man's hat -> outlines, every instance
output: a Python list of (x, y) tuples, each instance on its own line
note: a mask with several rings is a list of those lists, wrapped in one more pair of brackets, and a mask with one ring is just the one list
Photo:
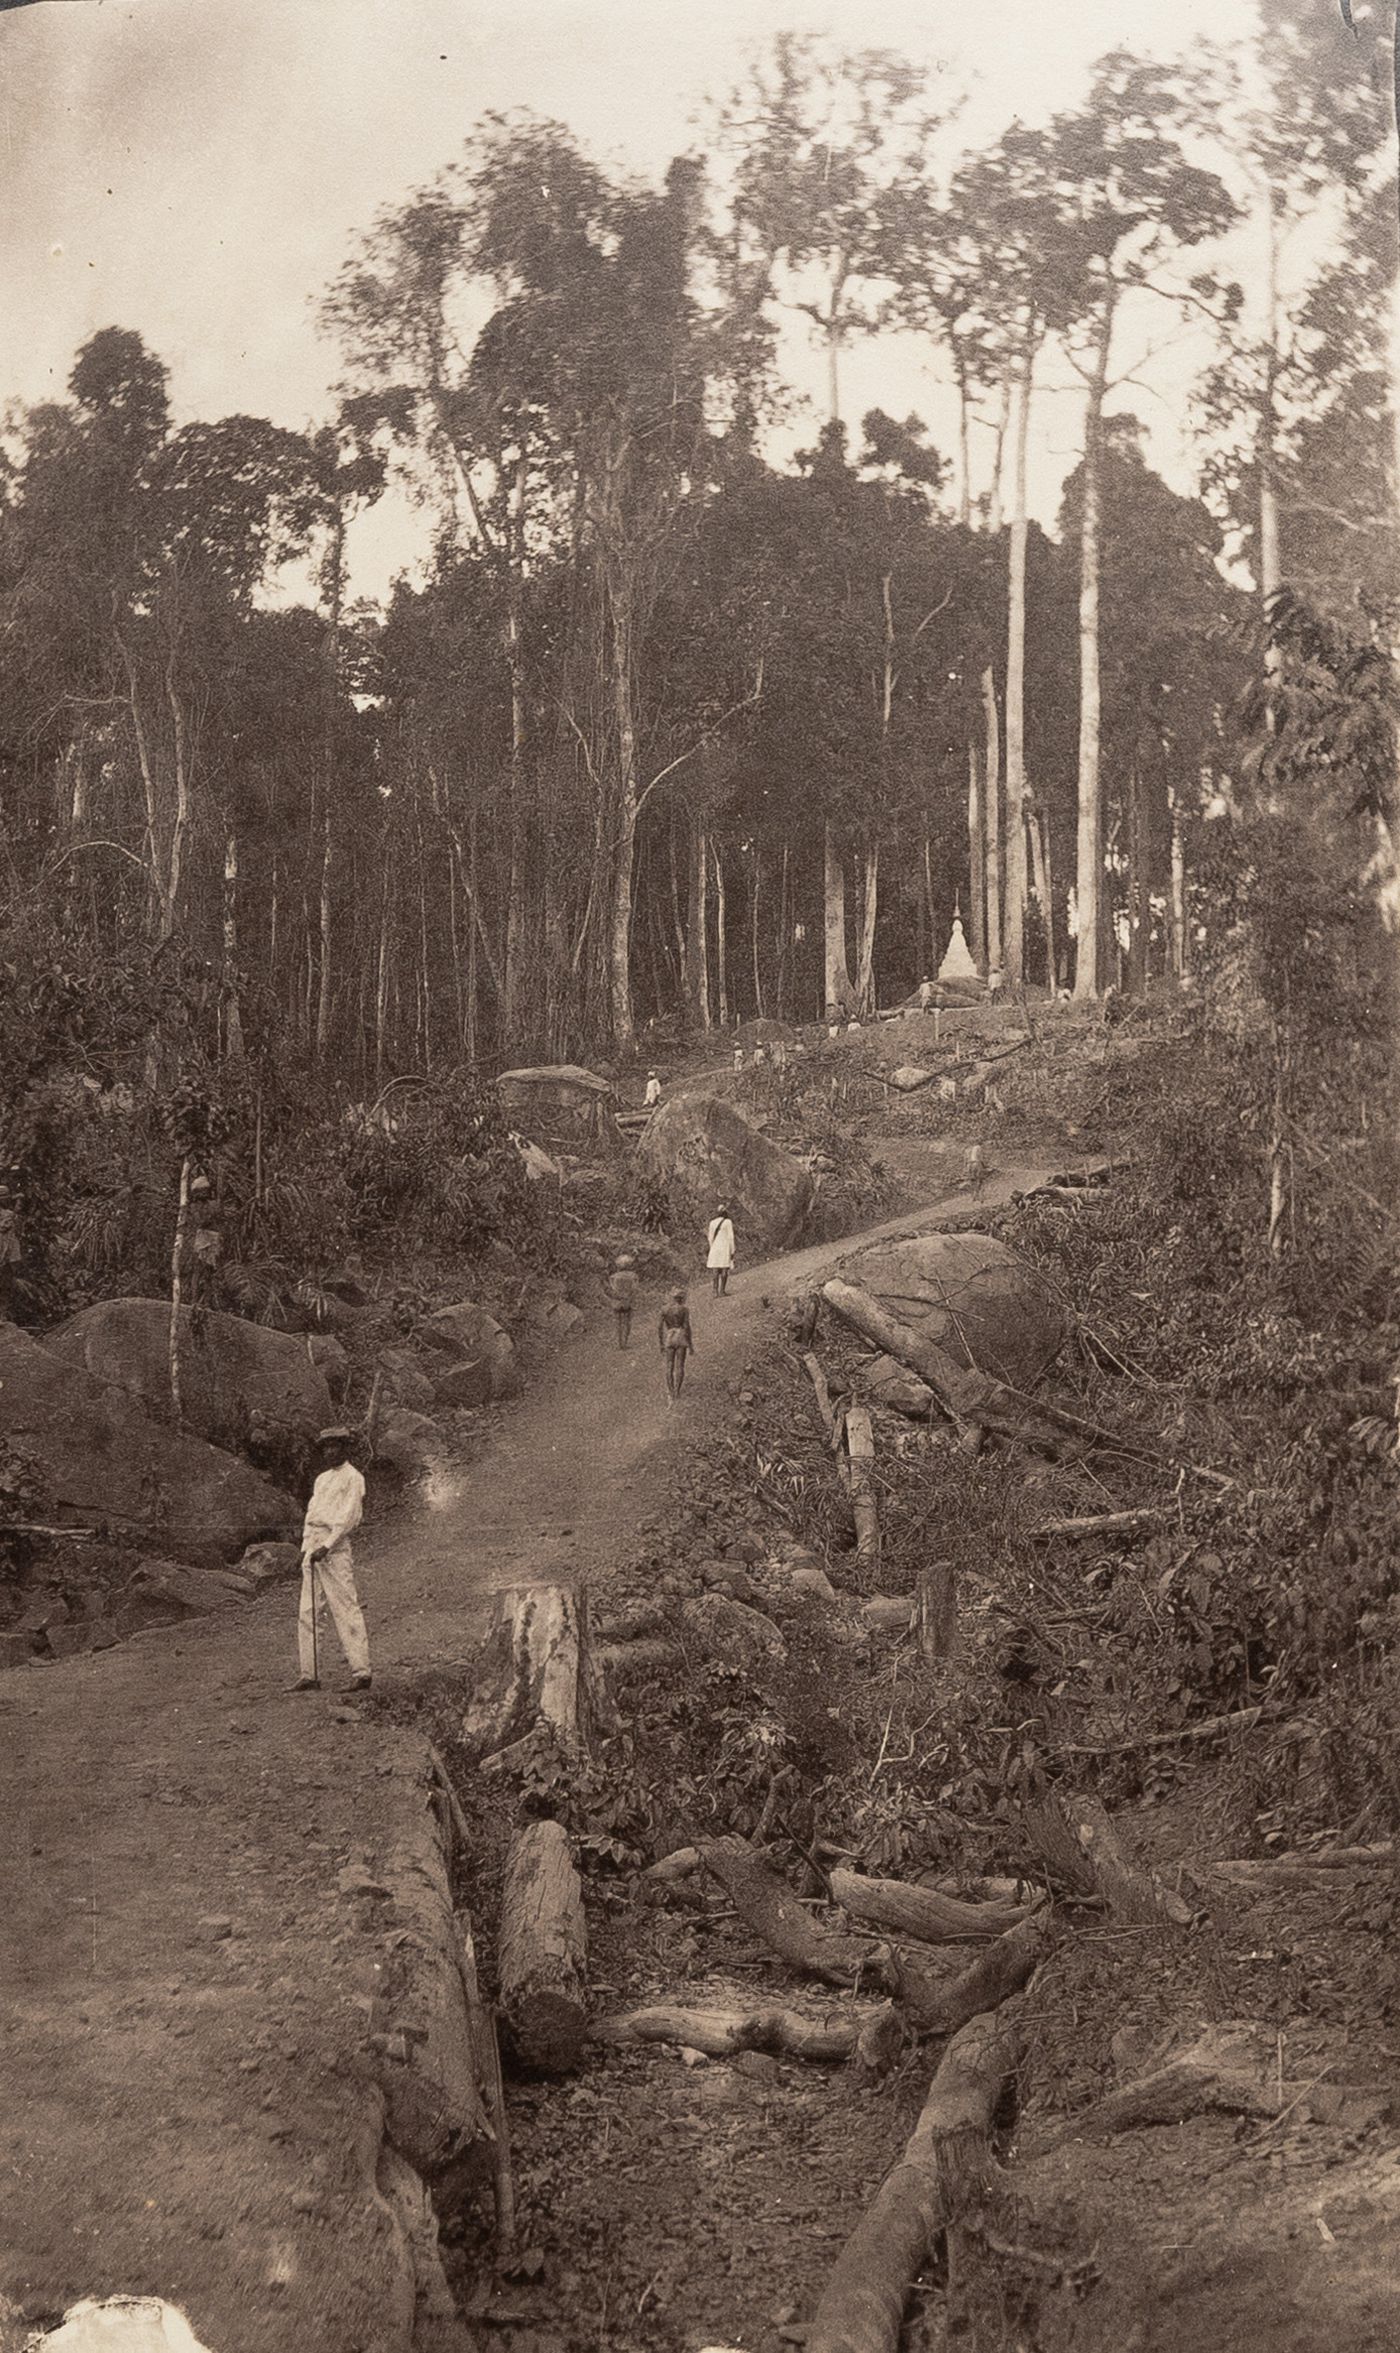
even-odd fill
[(352, 1432), (344, 1426), (333, 1426), (321, 1430), (317, 1434), (315, 1442), (318, 1446), (333, 1443), (349, 1444), (352, 1439)]

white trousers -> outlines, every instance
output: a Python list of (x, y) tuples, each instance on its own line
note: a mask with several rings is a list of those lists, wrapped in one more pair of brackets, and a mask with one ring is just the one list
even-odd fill
[(317, 1628), (318, 1639), (324, 1644), (325, 1614), (328, 1610), (352, 1676), (370, 1673), (367, 1630), (354, 1578), (352, 1545), (343, 1540), (313, 1570), (309, 1558), (304, 1558), (298, 1626), (299, 1673), (309, 1679), (318, 1665), (313, 1648), (312, 1617), (313, 1578), (319, 1602), (324, 1602)]

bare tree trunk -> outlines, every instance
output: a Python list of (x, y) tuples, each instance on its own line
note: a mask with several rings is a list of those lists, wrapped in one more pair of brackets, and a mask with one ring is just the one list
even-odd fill
[(180, 1173), (177, 1212), (171, 1260), (171, 1300), (168, 1342), (169, 1381), (173, 1414), (177, 1426), (183, 1422), (180, 1346), (184, 1257), (189, 1207), (191, 1160), (187, 1153), (182, 1160)]
[(382, 1083), (386, 1061), (390, 966), (389, 961), (390, 899), (387, 863), (382, 899), (377, 961), (374, 1035), (375, 1039), (374, 1062), (376, 1085)]
[(230, 828), (226, 838), (224, 866), (223, 950), (225, 1049), (229, 1059), (242, 1059), (245, 1050), (241, 1016), (238, 969), (237, 897), (239, 874), (239, 850), (236, 832)]
[(982, 758), (981, 747), (971, 740), (968, 746), (968, 780), (967, 813), (969, 887), (969, 945), (975, 963), (985, 974), (986, 966), (986, 847), (984, 838)]
[(1027, 456), (1033, 352), (1028, 343), (1013, 386), (1012, 511), (1008, 559), (1008, 621), (1006, 687), (1005, 875), (1004, 962), (1013, 988), (1024, 979), (1024, 910), (1026, 894), (1024, 691), (1027, 539)]
[(992, 476), (988, 505), (988, 528), (995, 537), (1003, 527), (1002, 481), (1005, 445), (1009, 425), (1011, 401), (1011, 386), (1009, 378), (1004, 378), (1000, 388), (1000, 399), (997, 423), (995, 430)]
[(727, 904), (722, 857), (719, 845), (712, 846), (715, 881), (716, 905), (716, 965), (718, 1021), (721, 1029), (727, 1028), (729, 1016), (727, 957)]
[(613, 688), (618, 760), (618, 823), (615, 872), (612, 896), (609, 953), (611, 1024), (614, 1043), (624, 1047), (631, 1042), (634, 1032), (630, 966), (633, 913), (635, 847), (638, 798), (633, 676), (632, 613), (625, 592), (612, 597)]
[(864, 1017), (873, 1016), (876, 1010), (876, 994), (873, 970), (873, 959), (878, 908), (878, 886), (880, 854), (878, 844), (872, 841), (865, 852), (862, 871), (861, 912), (855, 992), (858, 1012)]
[(190, 812), (190, 775), (184, 709), (174, 682), (174, 654), (166, 665), (165, 681), (167, 700), (172, 719), (176, 797), (167, 864), (167, 889), (163, 911), (162, 937), (170, 937), (178, 918), (183, 872), (183, 857)]
[(971, 515), (971, 491), (969, 417), (970, 403), (968, 379), (960, 348), (954, 345), (954, 362), (958, 399), (958, 498), (957, 519), (963, 528), (969, 527)]
[(710, 1002), (708, 924), (708, 887), (710, 844), (704, 828), (696, 824), (693, 836), (687, 921), (687, 972), (690, 1012), (695, 1025), (706, 1032), (710, 1026)]
[(526, 453), (520, 450), (511, 480), (504, 568), (506, 579), (506, 648), (511, 700), (511, 742), (509, 772), (509, 873), (500, 1015), (504, 1043), (509, 1050), (522, 1033), (522, 996), (525, 962), (525, 892), (528, 862), (526, 791), (527, 748), (526, 688), (522, 617), (524, 578), (524, 516)]
[(790, 949), (791, 917), (789, 875), (790, 848), (788, 842), (784, 840), (781, 854), (779, 912), (779, 944), (776, 979), (776, 1018), (781, 1021), (786, 1018), (786, 996)]
[(1186, 978), (1189, 970), (1185, 860), (1180, 803), (1175, 787), (1168, 785), (1171, 836), (1170, 841), (1170, 945), (1172, 977), (1178, 985)]
[(1048, 811), (1042, 807), (1031, 806), (1028, 811), (1028, 824), (1032, 863), (1034, 893), (1040, 908), (1045, 939), (1046, 975), (1048, 988), (1053, 996), (1056, 987), (1055, 940), (1052, 888), (1051, 855)]
[(755, 842), (753, 858), (751, 893), (751, 941), (755, 1015), (761, 1019), (764, 1015), (764, 998), (761, 967), (759, 914), (762, 873), (762, 855), (760, 846)]
[(846, 933), (845, 874), (843, 864), (835, 849), (830, 823), (824, 827), (823, 846), (824, 878), (824, 969), (825, 1007), (844, 1013), (851, 998), (851, 984), (847, 960)]
[(1105, 311), (1089, 389), (1084, 428), (1083, 506), (1081, 530), (1079, 620), (1080, 668), (1077, 849), (1076, 868), (1077, 945), (1074, 997), (1082, 1002), (1098, 997), (1103, 854), (1100, 773), (1101, 684), (1100, 679), (1100, 442), (1113, 314), (1111, 305)]
[(333, 906), (333, 841), (330, 791), (328, 777), (324, 812), (319, 907), (319, 979), (315, 1039), (316, 1064), (323, 1066), (329, 1053), (333, 996), (332, 922)]
[(1289, 1137), (1289, 1073), (1290, 1051), (1287, 1027), (1275, 1021), (1273, 1036), (1274, 1085), (1269, 1144), (1269, 1193), (1268, 1248), (1276, 1260), (1287, 1254), (1292, 1204), (1292, 1158)]
[(1128, 786), (1128, 984), (1130, 993), (1140, 997), (1146, 992), (1150, 912), (1148, 881), (1145, 869), (1146, 852), (1144, 796), (1140, 759), (1135, 755), (1130, 766)]
[(999, 719), (994, 673), (990, 663), (982, 672), (981, 685), (985, 723), (984, 806), (986, 894), (986, 950), (988, 973), (999, 975), (1003, 966), (1001, 866), (1001, 761)]

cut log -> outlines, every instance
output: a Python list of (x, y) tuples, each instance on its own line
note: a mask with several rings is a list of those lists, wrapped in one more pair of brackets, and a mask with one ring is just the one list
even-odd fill
[(1028, 1916), (1027, 1906), (968, 1903), (930, 1888), (892, 1880), (868, 1877), (840, 1867), (832, 1871), (830, 1882), (833, 1899), (853, 1917), (902, 1935), (930, 1943), (991, 1940), (1020, 1925)]
[(882, 1986), (886, 1975), (884, 1950), (864, 1939), (830, 1932), (815, 1924), (787, 1885), (759, 1861), (747, 1844), (740, 1839), (724, 1839), (701, 1847), (703, 1865), (725, 1888), (741, 1920), (794, 1970), (842, 1986), (862, 1981)]
[(1143, 1922), (1162, 1920), (1179, 1927), (1191, 1927), (1197, 1914), (1156, 1874), (1128, 1862), (1104, 1810), (1097, 1801), (1049, 1792), (1040, 1802), (1022, 1807), (1022, 1822), (1029, 1845), (1052, 1877), (1077, 1893), (1101, 1896), (1109, 1910), (1126, 1919)]
[(909, 1598), (874, 1595), (861, 1604), (860, 1614), (868, 1624), (882, 1631), (905, 1631), (910, 1626), (914, 1605)]
[(1176, 1518), (1176, 1512), (1163, 1508), (1145, 1507), (1093, 1515), (1052, 1519), (1041, 1523), (1030, 1531), (1034, 1539), (1075, 1541), (1103, 1535), (1128, 1533), (1144, 1527), (1166, 1524)]
[(693, 1846), (682, 1846), (644, 1869), (640, 1876), (645, 1880), (654, 1883), (668, 1883), (687, 1877), (700, 1867), (702, 1858), (699, 1849)]
[(1048, 1946), (1051, 1916), (1046, 1908), (1002, 1934), (965, 1969), (951, 1977), (934, 1973), (920, 1956), (897, 1947), (893, 1956), (897, 1997), (911, 2023), (922, 2033), (953, 2034), (975, 2016), (994, 2010), (1025, 1985)]
[(397, 1933), (382, 1949), (367, 2028), (372, 2068), (384, 2096), (393, 2145), (443, 2199), (444, 2212), (462, 2203), (475, 2187), (489, 2183), (493, 2166), (493, 2124), (483, 2091), (472, 2015), (460, 1960), (459, 1927), (450, 1900), (449, 1836), (435, 1807), (427, 1803), (402, 1829), (392, 1849), (375, 1858), (373, 1880), (388, 1896)]
[(678, 1644), (659, 1638), (644, 1637), (632, 1640), (598, 1644), (592, 1655), (606, 1678), (622, 1681), (638, 1674), (649, 1673), (681, 1663), (683, 1654)]
[(1015, 2025), (1004, 2015), (976, 2017), (949, 2041), (911, 2140), (838, 2258), (806, 2337), (806, 2353), (896, 2353), (909, 2293), (937, 2237), (961, 2211), (979, 2199), (992, 2167), (990, 2128), (1003, 2089), (1017, 2062), (1019, 2043)]
[(547, 2073), (569, 2073), (581, 2063), (588, 2033), (584, 1989), (587, 1947), (581, 1884), (564, 1827), (554, 1820), (530, 1822), (515, 1834), (508, 1854), (499, 1920), (498, 1953), (501, 2011), (513, 2049), (524, 2067)]
[(894, 2017), (893, 2005), (885, 2002), (876, 2008), (815, 2020), (785, 2007), (769, 2007), (750, 2012), (654, 2005), (601, 2021), (594, 2030), (598, 2039), (615, 2043), (665, 2042), (720, 2058), (751, 2050), (814, 2061), (835, 2062), (855, 2057), (863, 2040), (877, 2037)]
[(494, 2012), (481, 1993), (474, 1937), (470, 1919), (462, 1915), (457, 1951), (477, 2072), (494, 2139), (494, 2194), (498, 2254), (505, 2258), (513, 2251), (515, 2240), (515, 2203), (509, 2129)]
[(956, 1647), (956, 1572), (952, 1561), (939, 1560), (918, 1572), (912, 1620), (921, 1654), (928, 1663), (936, 1664), (951, 1657)]
[(861, 1563), (874, 1564), (880, 1556), (880, 1525), (874, 1473), (875, 1445), (871, 1415), (867, 1406), (853, 1402), (846, 1405), (842, 1418), (842, 1435), (848, 1466), (848, 1484), (856, 1530), (856, 1560)]
[(617, 1729), (619, 1720), (590, 1645), (586, 1595), (559, 1584), (508, 1590), (501, 1598), (499, 1619), (477, 1662), (472, 1700), (463, 1719), (463, 1741), (478, 1758), (488, 1756), (520, 1742), (539, 1722), (547, 1726), (565, 1757), (588, 1753), (596, 1737)]

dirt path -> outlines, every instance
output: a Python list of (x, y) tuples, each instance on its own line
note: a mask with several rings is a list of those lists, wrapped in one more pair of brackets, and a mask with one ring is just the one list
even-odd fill
[[(155, 2294), (181, 2305), (211, 2353), (391, 2353), (410, 2342), (413, 2295), (404, 2248), (376, 2179), (381, 2114), (356, 2065), (373, 1988), (373, 1959), (337, 1877), (352, 1860), (394, 1851), (425, 1805), (421, 1747), (326, 1694), (292, 1697), (294, 1597), (286, 1588), (241, 1611), (68, 1662), (17, 1669), (0, 1680), (0, 1982), (4, 1982), (0, 2353), (83, 2295)], [(359, 1551), (380, 1689), (469, 1658), (487, 1595), (513, 1582), (605, 1574), (661, 1497), (664, 1464), (722, 1415), (766, 1311), (853, 1245), (847, 1240), (744, 1271), (722, 1304), (695, 1290), (698, 1353), (682, 1408), (668, 1413), (649, 1313), (639, 1312), (632, 1350), (621, 1354), (604, 1318), (567, 1346), (469, 1470), (433, 1481), (417, 1514), (368, 1536)], [(969, 1203), (952, 1195), (875, 1230), (913, 1231)], [(991, 1208), (1042, 1172), (999, 1171), (981, 1198)]]

